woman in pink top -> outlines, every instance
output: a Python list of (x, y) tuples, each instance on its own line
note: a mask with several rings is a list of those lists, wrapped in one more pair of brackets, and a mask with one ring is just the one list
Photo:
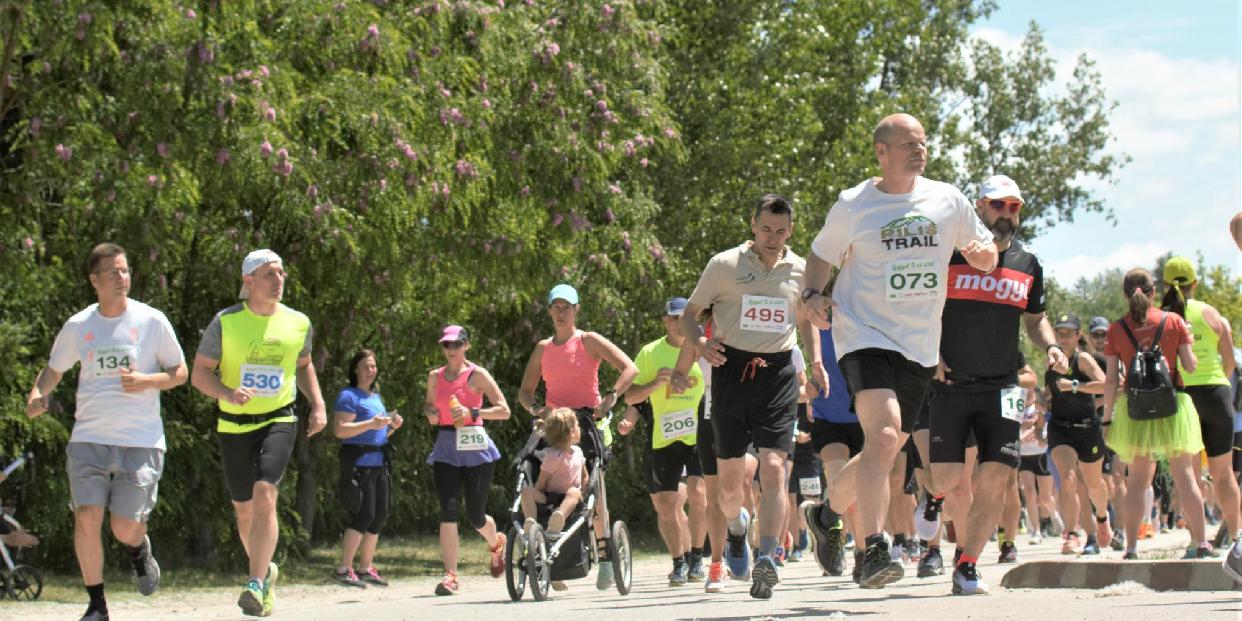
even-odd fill
[[(451, 325), (443, 329), (440, 341), (446, 364), (429, 373), (424, 410), (428, 423), (437, 427), (436, 441), (426, 462), (432, 467), (441, 509), (439, 530), (441, 554), (446, 576), (435, 589), (436, 595), (454, 595), (460, 588), (456, 573), (459, 553), (458, 523), (461, 499), (464, 495), (468, 522), (487, 541), (491, 554), (490, 571), (493, 578), (498, 578), (504, 571), (503, 551), (507, 536), (497, 531), (494, 519), (486, 514), (487, 496), (496, 462), (500, 459), (500, 453), (482, 426), (485, 420), (501, 421), (509, 419), (510, 411), (507, 402), (490, 373), (469, 361), (466, 356), (470, 348), (468, 331), (461, 326)], [(484, 395), (492, 406), (482, 408)]]
[[(537, 344), (527, 364), (519, 394), (519, 403), (538, 419), (545, 419), (554, 408), (592, 409), (596, 420), (602, 419), (618, 402), (620, 394), (628, 390), (638, 373), (636, 365), (625, 353), (608, 339), (596, 333), (580, 331), (576, 326), (579, 297), (575, 289), (567, 284), (559, 284), (548, 294), (549, 314), (554, 323), (555, 335)], [(601, 474), (595, 518), (595, 533), (605, 539), (610, 535), (604, 481)], [(618, 372), (618, 377), (607, 394), (600, 396), (598, 372), (601, 361), (606, 362)], [(597, 582), (597, 589), (604, 590), (613, 585), (611, 563), (601, 562)], [(536, 399), (535, 392), (541, 380), (545, 384), (546, 404)], [(596, 545), (600, 561), (607, 561), (606, 544), (601, 539)], [(605, 444), (609, 436), (608, 430), (604, 428)]]

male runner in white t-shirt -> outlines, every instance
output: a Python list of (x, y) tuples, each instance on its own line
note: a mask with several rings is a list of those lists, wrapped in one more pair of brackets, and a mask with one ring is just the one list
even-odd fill
[[(881, 588), (904, 575), (900, 563), (891, 560), (882, 529), (890, 494), (887, 485), (857, 487), (857, 481), (886, 481), (898, 451), (913, 427), (937, 362), (949, 260), (955, 248), (960, 250), (970, 265), (986, 273), (994, 269), (999, 255), (991, 234), (978, 218), (970, 202), (955, 187), (921, 177), (927, 162), (926, 134), (917, 119), (905, 113), (886, 116), (874, 130), (874, 148), (883, 175), (841, 193), (808, 253), (802, 301), (813, 322), (825, 330), (828, 326), (827, 308), (833, 307), (833, 338), (842, 371), (852, 394), (865, 438), (864, 448), (842, 469), (822, 506), (804, 502), (803, 511), (816, 543), (816, 556), (824, 570), (838, 566), (841, 549), (841, 514), (857, 501), (858, 528), (868, 534), (860, 584), (863, 588)], [(840, 269), (832, 300), (821, 293), (834, 269)], [(815, 358), (812, 367), (822, 365), (822, 358)]]
[(26, 414), (33, 418), (48, 410), (48, 395), (55, 389), (63, 374), (77, 364), (81, 365), (77, 388), (75, 420), (66, 453), (72, 506), (75, 514), (75, 550), (90, 601), (83, 621), (106, 621), (108, 617), (103, 581), (103, 549), (100, 535), (105, 507), (110, 511), (112, 533), (129, 551), (140, 593), (150, 595), (159, 587), (160, 569), (152, 555), (145, 524), (156, 502), (158, 484), (164, 465), (165, 440), (160, 412), (160, 392), (184, 384), (189, 373), (175, 334), (164, 313), (128, 297), (132, 277), (123, 248), (107, 242), (93, 248), (88, 261), (89, 279), (99, 301), (69, 318), (54, 341), (48, 364), (40, 373), (27, 399)]

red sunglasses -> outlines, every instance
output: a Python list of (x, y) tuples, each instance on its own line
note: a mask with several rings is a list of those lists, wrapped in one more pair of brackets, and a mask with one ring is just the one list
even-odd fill
[(1010, 214), (1016, 214), (1021, 210), (1022, 203), (1015, 201), (1010, 201), (999, 199), (992, 199), (987, 202), (991, 208), (1000, 211), (1004, 211), (1007, 209)]

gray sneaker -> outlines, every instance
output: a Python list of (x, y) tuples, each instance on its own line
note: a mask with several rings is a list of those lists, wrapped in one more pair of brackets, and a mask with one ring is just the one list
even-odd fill
[(681, 558), (677, 558), (673, 564), (673, 568), (668, 577), (668, 582), (669, 586), (684, 586), (688, 581), (688, 564)]
[(602, 591), (607, 590), (614, 585), (613, 569), (611, 561), (601, 561), (597, 571), (596, 589)]
[(1222, 569), (1238, 583), (1242, 583), (1242, 540), (1235, 540), (1233, 544), (1224, 556), (1222, 560)]
[(160, 579), (160, 567), (152, 555), (149, 537), (145, 536), (138, 556), (132, 559), (133, 566), (135, 571), (135, 582), (140, 593), (145, 596), (151, 595), (158, 590)]
[(779, 583), (778, 571), (772, 557), (764, 555), (759, 557), (751, 571), (751, 581), (750, 594), (752, 598), (761, 599), (771, 599), (773, 591), (773, 587)]

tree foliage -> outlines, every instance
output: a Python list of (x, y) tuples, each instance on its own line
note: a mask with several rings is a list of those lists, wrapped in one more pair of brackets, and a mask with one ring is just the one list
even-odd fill
[[(1105, 156), (1110, 105), (1086, 59), (1059, 96), (1038, 28), (1012, 56), (970, 38), (970, 26), (992, 9), (990, 2), (885, 0), (830, 2), (620, 0), (604, 4), (564, 0), (448, 1), (207, 0), (109, 4), (96, 0), (25, 0), (0, 8), (0, 146), (5, 170), (0, 187), (0, 346), (10, 353), (0, 397), (14, 415), (0, 418), (0, 450), (30, 449), (38, 456), (19, 516), (46, 535), (41, 555), (65, 568), (71, 564), (71, 523), (61, 462), (73, 417), (72, 373), (64, 379), (51, 413), (32, 422), (17, 414), (63, 320), (93, 300), (83, 274), (90, 246), (107, 239), (127, 247), (135, 276), (131, 295), (167, 312), (190, 358), (213, 313), (235, 301), (240, 259), (250, 249), (270, 246), (284, 257), (291, 276), (285, 301), (310, 315), (317, 328), (314, 357), (328, 401), (345, 383), (344, 363), (361, 346), (378, 351), (384, 401), (417, 421), (427, 370), (441, 363), (434, 337), (445, 322), (463, 323), (475, 334), (471, 357), (493, 371), (514, 405), (521, 370), (535, 340), (551, 331), (542, 295), (559, 280), (574, 283), (584, 295), (580, 323), (607, 335), (631, 353), (660, 333), (656, 310), (665, 296), (688, 293), (708, 256), (745, 238), (748, 208), (762, 192), (784, 192), (798, 202), (796, 251), (804, 251), (838, 192), (874, 173), (870, 130), (882, 115), (904, 109), (922, 118), (935, 145), (929, 176), (969, 186), (993, 172), (1008, 172), (1027, 188), (1036, 217), (1030, 233), (1102, 206), (1079, 184), (1084, 176), (1109, 180), (1121, 161)], [(164, 559), (228, 563), (240, 553), (215, 453), (214, 404), (187, 387), (164, 395), (169, 460), (152, 526)], [(280, 500), (286, 542), (336, 538), (343, 521), (336, 499), (336, 442), (322, 435), (299, 443)], [(437, 522), (436, 501), (425, 460), (433, 431), (415, 423), (396, 434), (396, 497), (388, 532), (425, 531)], [(620, 518), (651, 526), (638, 436), (619, 442), (609, 501)], [(520, 412), (492, 432), (507, 453), (526, 436), (526, 416)], [(493, 515), (505, 514), (512, 474), (501, 467), (491, 497)]]

